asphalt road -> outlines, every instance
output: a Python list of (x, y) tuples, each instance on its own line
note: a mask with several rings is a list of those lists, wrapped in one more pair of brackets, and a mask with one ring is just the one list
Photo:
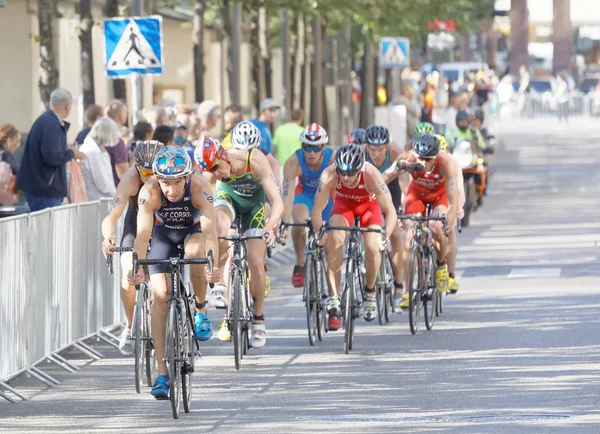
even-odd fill
[[(422, 326), (416, 337), (410, 334), (407, 314), (395, 315), (390, 325), (358, 322), (353, 353), (343, 354), (343, 331), (331, 332), (321, 344), (309, 347), (300, 292), (290, 286), (292, 261), (282, 254), (277, 266), (271, 266), (273, 290), (266, 307), (268, 343), (262, 350), (251, 350), (239, 372), (234, 369), (232, 345), (214, 339), (202, 346), (203, 356), (196, 365), (193, 411), (173, 421), (169, 401), (155, 401), (147, 391), (137, 396), (133, 384), (133, 362), (101, 342), (95, 347), (107, 357), (94, 363), (80, 356), (73, 361), (83, 369), (72, 375), (48, 364), (47, 371), (63, 382), (55, 388), (44, 388), (34, 379), (21, 379), (15, 383), (33, 399), (19, 404), (0, 403), (0, 432), (302, 432), (393, 432), (494, 433), (600, 433), (600, 268), (599, 255), (600, 229), (600, 128), (589, 121), (575, 120), (568, 127), (550, 119), (505, 124), (501, 129), (502, 144), (493, 164), (494, 172), (484, 207), (473, 216), (472, 225), (460, 235), (459, 273), (461, 289), (457, 295), (445, 297), (444, 312), (430, 333)], [(211, 311), (212, 323), (217, 327), (221, 315)]]

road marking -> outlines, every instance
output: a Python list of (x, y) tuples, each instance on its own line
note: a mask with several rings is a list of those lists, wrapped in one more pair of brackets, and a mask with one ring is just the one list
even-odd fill
[(507, 278), (536, 278), (559, 277), (561, 273), (561, 268), (513, 268), (508, 275)]

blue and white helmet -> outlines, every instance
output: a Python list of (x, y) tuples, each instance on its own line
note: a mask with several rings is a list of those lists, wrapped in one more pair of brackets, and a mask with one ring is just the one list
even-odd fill
[(259, 129), (252, 123), (248, 121), (243, 121), (239, 123), (232, 129), (230, 138), (231, 144), (234, 149), (248, 150), (259, 146), (262, 140), (262, 137)]

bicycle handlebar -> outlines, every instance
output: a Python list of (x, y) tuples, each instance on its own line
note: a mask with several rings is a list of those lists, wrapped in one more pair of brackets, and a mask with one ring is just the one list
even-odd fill
[(133, 248), (129, 247), (116, 247), (113, 249), (113, 253), (107, 255), (106, 260), (108, 269), (110, 274), (114, 274), (113, 259), (113, 254), (115, 253), (124, 252), (128, 252), (133, 251)]
[(441, 221), (443, 224), (444, 235), (448, 236), (447, 219), (445, 215), (439, 216), (423, 216), (419, 214), (415, 215), (398, 215), (398, 220), (410, 220), (414, 222), (438, 221)]

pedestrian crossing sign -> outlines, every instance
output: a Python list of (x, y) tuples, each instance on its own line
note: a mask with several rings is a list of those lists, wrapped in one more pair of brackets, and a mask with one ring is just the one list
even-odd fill
[(394, 38), (390, 37), (388, 38), (381, 38), (379, 45), (379, 67), (384, 68), (405, 67), (409, 65), (410, 49), (410, 44), (408, 38)]
[(162, 17), (153, 16), (141, 18), (123, 18), (104, 20), (105, 49), (105, 64), (106, 76), (115, 78), (127, 76), (131, 74), (161, 74), (163, 65)]

